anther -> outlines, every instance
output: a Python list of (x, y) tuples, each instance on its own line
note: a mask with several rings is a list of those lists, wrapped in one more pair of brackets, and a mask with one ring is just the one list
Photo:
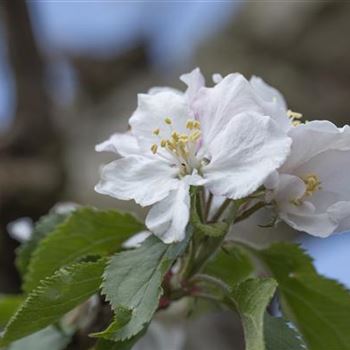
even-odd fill
[(193, 128), (198, 129), (200, 129), (201, 125), (199, 121), (195, 120), (193, 123)]
[(162, 148), (166, 147), (167, 143), (167, 140), (163, 139), (160, 141), (160, 145)]
[(153, 134), (157, 136), (160, 134), (160, 129), (158, 128), (153, 130)]
[(292, 119), (300, 119), (304, 116), (300, 113), (298, 113), (291, 110), (288, 110), (287, 113), (288, 117), (290, 117)]
[(307, 176), (303, 179), (303, 180), (306, 186), (306, 193), (304, 193), (308, 196), (310, 196), (321, 188), (321, 186), (320, 188), (321, 183), (317, 175), (311, 174)]
[(176, 147), (170, 140), (166, 140), (166, 147), (171, 150), (175, 150), (176, 148)]
[(189, 140), (193, 142), (198, 140), (201, 136), (201, 132), (200, 130), (196, 130), (192, 132), (189, 137)]
[(158, 149), (158, 145), (157, 144), (153, 144), (151, 147), (151, 150), (153, 154), (156, 154)]
[(169, 125), (173, 124), (172, 123), (172, 119), (168, 117), (164, 119), (164, 122)]
[(188, 119), (186, 123), (186, 128), (190, 130), (192, 130), (194, 126), (194, 122), (196, 122), (192, 119)]
[(179, 139), (179, 135), (180, 136), (178, 133), (179, 132), (174, 131), (174, 133), (173, 131), (171, 135), (173, 139), (176, 143)]

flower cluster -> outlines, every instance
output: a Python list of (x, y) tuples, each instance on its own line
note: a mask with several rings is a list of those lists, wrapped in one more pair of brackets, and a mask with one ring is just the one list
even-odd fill
[(223, 203), (254, 197), (252, 202), (245, 202), (245, 206), (268, 207), (279, 218), (298, 230), (321, 236), (327, 236), (335, 232), (341, 232), (350, 227), (350, 188), (344, 175), (350, 160), (350, 130), (348, 126), (340, 128), (327, 121), (302, 122), (302, 115), (288, 110), (283, 95), (259, 78), (253, 76), (249, 81), (237, 73), (222, 77), (217, 74), (213, 76), (214, 86), (207, 87), (199, 68), (179, 78), (188, 86), (185, 92), (169, 88), (153, 88), (146, 94), (138, 94), (138, 107), (129, 120), (130, 132), (113, 134), (107, 141), (96, 146), (96, 151), (111, 151), (117, 153), (120, 158), (104, 166), (95, 191), (123, 200), (134, 200), (142, 206), (152, 206), (146, 218), (147, 228), (166, 243), (183, 240), (189, 219), (191, 203), (190, 187), (199, 187), (206, 198), (208, 212), (214, 208), (216, 202)]

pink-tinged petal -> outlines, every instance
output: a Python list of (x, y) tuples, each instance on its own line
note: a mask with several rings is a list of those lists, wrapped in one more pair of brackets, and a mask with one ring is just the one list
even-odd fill
[(124, 156), (139, 154), (140, 153), (140, 149), (136, 139), (131, 133), (127, 132), (128, 133), (116, 133), (111, 135), (109, 139), (95, 146), (95, 150), (98, 152), (112, 152)]
[[(153, 94), (138, 94), (138, 106), (129, 121), (133, 134), (137, 139), (139, 145), (144, 152), (150, 152), (151, 145), (155, 143), (159, 144), (160, 138), (168, 139), (170, 136), (173, 129), (181, 133), (186, 131), (186, 121), (194, 116), (184, 96), (171, 91), (163, 91)], [(164, 121), (165, 118), (172, 118), (172, 125), (167, 125)], [(153, 132), (156, 128), (160, 130), (159, 136), (154, 135)]]
[(258, 189), (264, 182), (271, 173), (282, 165), (289, 153), (291, 141), (281, 129), (276, 124), (271, 118), (252, 113), (246, 112), (235, 116), (216, 136), (208, 146), (207, 144), (209, 164), (203, 167), (203, 172), (204, 176), (208, 181), (207, 186), (212, 193), (216, 195), (220, 195), (235, 199), (243, 198)]
[(106, 165), (102, 169), (100, 182), (96, 185), (95, 190), (100, 193), (108, 195), (121, 200), (134, 200), (142, 206), (146, 206), (151, 205), (165, 198), (173, 189), (177, 188), (180, 181), (176, 178), (178, 170), (169, 166), (166, 162), (152, 158), (141, 156), (132, 155), (112, 162)]

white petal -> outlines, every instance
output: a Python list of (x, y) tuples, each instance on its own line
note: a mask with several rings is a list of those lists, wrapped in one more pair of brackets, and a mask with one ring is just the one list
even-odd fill
[(279, 185), (279, 174), (277, 170), (275, 170), (268, 176), (264, 183), (265, 188), (271, 190), (277, 188)]
[(287, 161), (282, 168), (281, 171), (286, 173), (291, 172), (314, 157), (328, 150), (345, 150), (350, 149), (350, 128), (346, 126), (342, 128), (338, 128), (332, 123), (328, 121), (312, 121), (290, 129), (289, 134), (293, 141), (291, 153)]
[(350, 201), (346, 202), (340, 202), (336, 203), (328, 209), (328, 212), (331, 217), (338, 222), (339, 222), (339, 224), (336, 230), (337, 233), (341, 233), (350, 231)]
[(219, 132), (208, 147), (210, 163), (203, 168), (204, 177), (208, 180), (207, 186), (213, 194), (226, 196), (230, 198), (236, 199), (244, 197), (250, 194), (263, 184), (267, 177), (275, 170), (282, 165), (289, 153), (291, 141), (281, 129), (276, 124), (271, 118), (252, 113), (242, 113), (233, 118), (220, 133)]
[(199, 89), (205, 86), (205, 79), (201, 72), (199, 68), (195, 68), (195, 69), (190, 72), (191, 73), (184, 74), (180, 76), (180, 80), (184, 82), (188, 87), (185, 93), (189, 103), (191, 103), (195, 97)]
[(299, 214), (301, 215), (289, 214), (283, 214), (281, 217), (284, 221), (296, 230), (310, 234), (314, 236), (322, 237), (326, 237), (333, 233), (337, 229), (338, 223), (333, 221), (329, 215), (325, 214), (319, 214), (307, 215)]
[(184, 177), (181, 181), (178, 188), (170, 192), (167, 198), (164, 199), (152, 207), (149, 212), (146, 219), (146, 225), (150, 231), (156, 235), (165, 243), (171, 243), (183, 240), (185, 237), (185, 230), (189, 220), (190, 206), (190, 198), (189, 189), (190, 185), (203, 185), (203, 179), (197, 175), (193, 175)]
[(165, 198), (171, 190), (177, 188), (179, 180), (176, 178), (177, 174), (177, 169), (171, 167), (163, 161), (146, 157), (133, 155), (112, 162), (106, 165), (102, 169), (101, 178), (100, 182), (96, 185), (95, 190), (100, 193), (105, 194), (123, 200), (129, 200), (133, 199), (142, 206), (148, 206)]
[(95, 146), (95, 150), (98, 152), (112, 152), (124, 156), (135, 154), (139, 154), (140, 150), (136, 139), (131, 133), (127, 132), (128, 133), (116, 133), (111, 135), (109, 139)]
[(140, 247), (143, 242), (151, 235), (151, 232), (147, 231), (142, 231), (138, 233), (129, 238), (129, 239), (122, 244), (122, 247), (126, 249), (129, 249), (136, 248)]
[[(138, 94), (138, 106), (129, 121), (133, 134), (137, 139), (140, 146), (144, 152), (151, 152), (150, 148), (153, 143), (159, 144), (159, 136), (154, 135), (153, 130), (160, 128), (160, 137), (165, 139), (169, 138), (172, 131), (185, 132), (186, 130), (186, 122), (189, 118), (193, 118), (193, 114), (190, 109), (185, 97), (177, 93), (170, 91), (164, 91), (154, 94)], [(164, 119), (170, 117), (173, 122), (172, 127), (164, 123)]]
[(180, 241), (185, 238), (185, 230), (189, 220), (190, 202), (189, 185), (182, 181), (178, 189), (171, 191), (168, 197), (151, 207), (146, 219), (146, 225), (150, 231), (160, 238), (166, 244)]
[(255, 111), (263, 113), (263, 111), (253, 90), (249, 82), (240, 74), (230, 74), (213, 87), (209, 88), (204, 87), (199, 90), (193, 105), (196, 114), (201, 123), (201, 128), (204, 139), (206, 143), (210, 144), (217, 134), (226, 127), (230, 120), (240, 113), (243, 112)]
[(175, 93), (181, 95), (183, 95), (183, 92), (177, 89), (170, 87), (165, 87), (155, 86), (157, 87), (153, 87), (148, 90), (148, 94), (152, 94), (151, 95), (163, 92), (170, 92)]
[(250, 79), (250, 83), (254, 90), (261, 99), (261, 102), (264, 110), (264, 114), (272, 117), (283, 130), (288, 130), (292, 126), (291, 121), (287, 114), (287, 105), (283, 96), (278, 90), (273, 87), (269, 85), (262, 79), (258, 77), (254, 76)]
[(215, 84), (217, 84), (223, 80), (223, 76), (222, 75), (218, 73), (214, 73), (212, 76), (212, 79)]

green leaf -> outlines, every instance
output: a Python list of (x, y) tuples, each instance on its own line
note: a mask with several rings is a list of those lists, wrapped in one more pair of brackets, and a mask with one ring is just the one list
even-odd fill
[(107, 262), (104, 258), (99, 261), (75, 264), (58, 270), (54, 275), (43, 280), (37, 288), (30, 293), (23, 304), (11, 319), (5, 330), (0, 343), (5, 345), (11, 342), (26, 336), (48, 326), (58, 320), (69, 311), (87, 299), (92, 295), (98, 291), (102, 280), (102, 275)]
[(221, 250), (212, 261), (209, 262), (206, 267), (204, 273), (214, 276), (221, 279), (229, 285), (232, 286), (245, 279), (250, 276), (254, 269), (252, 262), (248, 254), (242, 249), (240, 247), (234, 246), (228, 250), (224, 249)]
[(245, 350), (265, 350), (264, 333), (264, 314), (269, 303), (275, 291), (277, 284), (275, 280), (271, 278), (258, 278), (256, 279), (248, 279), (236, 286), (231, 294), (235, 304), (235, 308), (239, 313), (242, 321), (245, 339)]
[(16, 265), (22, 276), (26, 274), (31, 257), (33, 253), (42, 239), (50, 233), (60, 224), (66, 219), (68, 215), (64, 214), (59, 214), (53, 213), (43, 217), (37, 222), (35, 226), (31, 237), (28, 241), (23, 243), (16, 251), (17, 255), (16, 261)]
[(282, 305), (284, 312), (297, 326), (310, 350), (350, 350), (350, 292), (334, 280), (327, 279), (317, 274), (311, 259), (299, 246), (287, 243), (277, 243), (268, 248), (256, 253), (268, 267), (278, 282), (281, 294)]
[(282, 318), (272, 317), (266, 313), (264, 320), (264, 333), (266, 346), (266, 350), (305, 350), (306, 347), (297, 331), (289, 326), (286, 320)]
[[(139, 249), (117, 253), (112, 259), (104, 275), (103, 291), (115, 312), (118, 322), (112, 324), (103, 332), (96, 335), (114, 341), (123, 341), (139, 333), (149, 322), (157, 308), (162, 291), (161, 285), (164, 275), (169, 269), (176, 258), (183, 252), (187, 245), (188, 241), (186, 240), (177, 244), (167, 245), (154, 236), (150, 236)], [(129, 322), (120, 322), (120, 309), (132, 312)]]
[(42, 240), (33, 255), (29, 267), (28, 272), (25, 277), (24, 289), (28, 292), (37, 286), (42, 279), (51, 275), (60, 268), (78, 261), (84, 257), (91, 255), (105, 256), (119, 250), (123, 242), (132, 235), (142, 230), (144, 226), (130, 214), (122, 214), (116, 211), (100, 211), (90, 208), (83, 208), (73, 212), (69, 218), (60, 225), (48, 236)]
[(68, 335), (63, 334), (55, 328), (51, 326), (15, 342), (9, 346), (8, 350), (62, 350), (66, 348), (72, 338)]
[(21, 295), (0, 295), (0, 329), (4, 327), (23, 301), (24, 301), (24, 297)]

